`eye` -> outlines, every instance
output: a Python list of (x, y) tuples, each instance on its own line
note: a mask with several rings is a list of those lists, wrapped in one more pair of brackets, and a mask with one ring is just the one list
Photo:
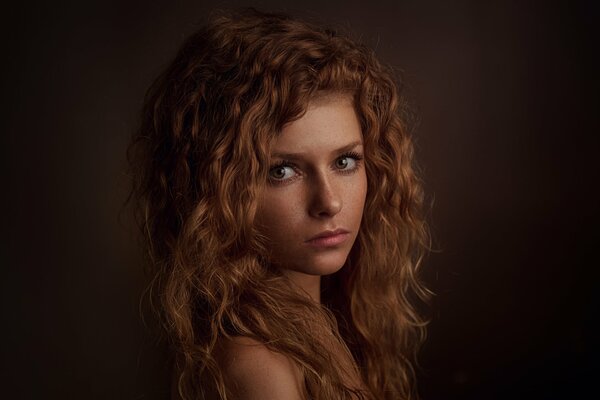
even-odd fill
[(357, 169), (360, 161), (363, 158), (361, 154), (356, 153), (352, 152), (353, 153), (347, 153), (342, 155), (336, 159), (335, 164), (335, 168), (341, 171), (349, 171), (347, 172), (353, 171)]
[(337, 159), (335, 164), (336, 168), (341, 169), (352, 169), (356, 161), (349, 157), (345, 156)]
[(282, 181), (293, 177), (296, 173), (293, 167), (285, 164), (283, 164), (272, 167), (269, 172), (269, 178), (275, 181)]

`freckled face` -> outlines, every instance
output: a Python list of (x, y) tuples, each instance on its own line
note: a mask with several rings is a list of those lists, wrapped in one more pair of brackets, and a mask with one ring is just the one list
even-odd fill
[(276, 139), (271, 150), (272, 162), (269, 173), (269, 181), (260, 199), (256, 221), (262, 233), (269, 237), (272, 263), (291, 275), (303, 274), (320, 276), (334, 273), (343, 266), (357, 236), (362, 217), (367, 188), (367, 180), (364, 166), (362, 136), (360, 126), (350, 98), (345, 96), (328, 96), (311, 102), (305, 114), (301, 118), (286, 125)]

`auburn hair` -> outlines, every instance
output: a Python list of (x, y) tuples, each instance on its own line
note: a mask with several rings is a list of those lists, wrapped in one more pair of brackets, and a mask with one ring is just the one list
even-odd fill
[[(260, 12), (252, 9), (218, 16), (186, 40), (170, 66), (156, 79), (146, 96), (140, 125), (127, 152), (135, 179), (132, 194), (140, 227), (144, 235), (153, 276), (150, 294), (177, 360), (177, 391), (183, 399), (205, 398), (204, 385), (212, 384), (223, 399), (232, 399), (214, 350), (220, 339), (246, 335), (285, 355), (298, 366), (304, 378), (304, 396), (313, 399), (416, 399), (414, 367), (416, 351), (424, 339), (426, 323), (417, 311), (416, 301), (426, 300), (428, 293), (418, 278), (418, 270), (429, 241), (422, 211), (423, 196), (421, 183), (415, 172), (408, 109), (393, 70), (381, 64), (371, 49), (335, 32), (285, 15)], [(343, 269), (323, 279), (321, 305), (289, 289), (289, 281), (268, 265), (268, 244), (254, 226), (258, 195), (268, 180), (270, 144), (284, 125), (301, 117), (312, 99), (324, 93), (341, 93), (351, 97), (362, 129), (368, 189), (360, 231)], [(322, 336), (312, 334), (315, 324), (326, 327), (350, 355), (366, 387), (359, 391), (342, 383), (345, 372)]]

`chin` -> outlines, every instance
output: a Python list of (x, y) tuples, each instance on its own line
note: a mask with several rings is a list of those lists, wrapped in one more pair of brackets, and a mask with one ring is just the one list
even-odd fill
[(310, 261), (303, 265), (303, 267), (298, 269), (298, 272), (302, 272), (307, 274), (323, 276), (332, 274), (338, 272), (344, 265), (349, 254), (345, 251), (344, 254), (320, 254), (311, 259)]

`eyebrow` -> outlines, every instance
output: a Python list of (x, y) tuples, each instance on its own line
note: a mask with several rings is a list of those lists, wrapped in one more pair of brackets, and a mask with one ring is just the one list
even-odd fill
[[(271, 155), (273, 158), (292, 159), (301, 159), (306, 153), (275, 153)], [(360, 145), (363, 145), (362, 141), (359, 140), (348, 144), (344, 146), (332, 151), (332, 154), (337, 154), (349, 151)]]

